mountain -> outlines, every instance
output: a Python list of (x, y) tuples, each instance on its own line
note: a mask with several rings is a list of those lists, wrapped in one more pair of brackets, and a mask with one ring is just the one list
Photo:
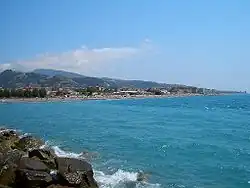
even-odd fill
[(49, 76), (58, 76), (58, 75), (70, 78), (81, 85), (96, 85), (108, 87), (117, 88), (123, 87), (140, 88), (144, 88), (163, 87), (169, 87), (173, 85), (171, 84), (167, 84), (154, 82), (150, 81), (134, 80), (126, 80), (109, 78), (103, 77), (105, 78), (89, 77), (79, 74), (65, 71), (49, 69), (37, 69), (33, 71), (33, 72)]
[(32, 72), (36, 73), (49, 76), (63, 76), (69, 78), (75, 78), (84, 77), (83, 75), (75, 73), (64, 71), (59, 70), (47, 69), (36, 69)]
[(110, 87), (120, 87), (137, 88), (161, 88), (159, 87), (166, 88), (172, 86), (172, 84), (159, 83), (150, 81), (134, 80), (126, 80), (116, 79), (106, 78), (102, 78), (104, 81), (110, 85)]
[(7, 70), (0, 73), (0, 87), (9, 88), (13, 88), (31, 86), (39, 86), (46, 87), (55, 86), (53, 87), (62, 86), (64, 87), (69, 86), (77, 86), (77, 83), (76, 83), (70, 79), (69, 78), (57, 76), (49, 77), (45, 75), (39, 74), (32, 72), (25, 73), (21, 72), (18, 72), (10, 70)]
[(107, 78), (89, 77), (74, 73), (62, 71), (47, 69), (39, 69), (32, 72), (27, 72), (27, 73), (10, 70), (6, 70), (0, 73), (0, 87), (9, 88), (24, 87), (28, 86), (49, 87), (77, 87), (100, 86), (114, 88), (128, 87), (133, 88), (142, 88), (163, 87), (165, 88), (173, 85), (148, 81), (134, 80), (126, 80)]

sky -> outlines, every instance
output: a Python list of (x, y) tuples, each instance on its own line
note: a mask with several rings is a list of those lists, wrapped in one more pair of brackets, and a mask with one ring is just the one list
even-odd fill
[(152, 80), (160, 82), (185, 84), (211, 88), (233, 90), (250, 90), (250, 0), (157, 0), (128, 0), (124, 1), (110, 0), (103, 1), (99, 0), (45, 0), (41, 1), (27, 0), (0, 0), (0, 70), (13, 68), (22, 71), (30, 71), (40, 68), (58, 69), (75, 72), (90, 76), (101, 76), (118, 78)]

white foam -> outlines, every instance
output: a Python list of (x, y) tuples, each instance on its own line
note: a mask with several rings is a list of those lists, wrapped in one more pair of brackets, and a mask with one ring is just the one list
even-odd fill
[(30, 135), (32, 134), (29, 133), (25, 133), (19, 136), (20, 140), (21, 139)]
[(127, 172), (124, 171), (119, 169), (118, 171), (111, 175), (105, 175), (103, 172), (99, 171), (95, 171), (95, 176), (96, 180), (102, 184), (107, 185), (113, 186), (118, 183), (129, 181), (136, 181), (137, 177), (137, 173), (133, 173)]
[(18, 131), (14, 129), (10, 129), (1, 127), (2, 129), (1, 131), (0, 129), (0, 133), (3, 133), (11, 131), (17, 132)]
[(57, 146), (52, 146), (52, 148), (57, 156), (61, 157), (76, 158), (81, 158), (82, 154), (81, 153), (77, 154), (79, 153), (67, 152), (61, 149)]
[(102, 188), (125, 188), (129, 187), (142, 188), (156, 188), (161, 186), (158, 184), (151, 184), (144, 182), (138, 182), (137, 179), (138, 173), (134, 172), (129, 172), (119, 169), (118, 171), (111, 175), (106, 174), (100, 171), (94, 171), (94, 177), (98, 183), (99, 187)]
[[(126, 188), (130, 187), (139, 188), (156, 188), (160, 187), (160, 184), (151, 184), (144, 182), (139, 182), (137, 181), (138, 173), (134, 172), (128, 172), (120, 169), (113, 174), (105, 174), (104, 172), (100, 171), (95, 171), (94, 169), (94, 177), (98, 183), (98, 184), (100, 188)], [(48, 148), (46, 147), (52, 148), (57, 156), (61, 157), (76, 158), (80, 159), (84, 158), (82, 153), (78, 153), (68, 152), (63, 150), (58, 146), (53, 146), (53, 143), (49, 142), (46, 142), (45, 145), (41, 146), (41, 148)], [(53, 175), (57, 173), (56, 171), (49, 172)]]

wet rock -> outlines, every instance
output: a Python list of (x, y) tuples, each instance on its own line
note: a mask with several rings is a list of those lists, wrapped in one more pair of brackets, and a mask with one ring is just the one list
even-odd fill
[(71, 186), (75, 186), (85, 188), (94, 188), (98, 187), (96, 182), (93, 177), (93, 173), (92, 166), (88, 163), (86, 161), (77, 159), (69, 158), (64, 158), (56, 157), (56, 162), (58, 170), (59, 178), (59, 183), (62, 185)]
[(31, 136), (27, 136), (22, 138), (17, 142), (15, 144), (15, 148), (20, 150), (27, 151), (32, 149), (42, 147), (40, 146), (44, 145), (44, 142), (41, 140)]
[(149, 174), (145, 173), (141, 171), (139, 171), (137, 175), (137, 181), (142, 182), (147, 182), (149, 177)]
[(46, 187), (52, 184), (52, 178), (47, 172), (41, 171), (28, 170), (24, 169), (19, 169), (16, 173), (16, 187), (19, 188), (31, 188)]
[(49, 168), (41, 161), (36, 159), (25, 157), (24, 157), (20, 159), (20, 162), (18, 168), (21, 169), (25, 169), (37, 171), (41, 171), (50, 172)]
[(44, 163), (50, 168), (52, 169), (56, 169), (56, 165), (55, 160), (56, 156), (52, 150), (46, 149), (34, 149), (30, 151), (29, 150), (29, 154), (28, 152), (30, 158), (31, 158), (35, 157), (39, 159)]

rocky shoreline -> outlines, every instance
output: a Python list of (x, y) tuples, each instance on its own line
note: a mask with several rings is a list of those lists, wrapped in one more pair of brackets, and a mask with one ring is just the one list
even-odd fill
[(0, 130), (0, 188), (74, 188), (72, 187), (81, 188), (98, 188), (97, 182), (94, 180), (92, 166), (87, 161), (80, 159), (61, 157), (56, 156), (53, 150), (44, 148), (45, 143), (42, 140), (32, 136), (23, 136), (16, 131), (2, 128)]

